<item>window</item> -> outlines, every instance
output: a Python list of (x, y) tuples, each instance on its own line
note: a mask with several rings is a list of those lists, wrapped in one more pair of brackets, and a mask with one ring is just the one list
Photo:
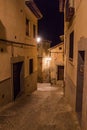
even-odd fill
[(62, 50), (62, 47), (59, 47), (59, 50)]
[(70, 34), (70, 38), (69, 51), (69, 59), (73, 60), (71, 59), (73, 59), (73, 55), (74, 43), (74, 31)]
[(36, 25), (33, 25), (33, 38), (37, 37), (36, 36)]
[(29, 32), (30, 26), (29, 28), (30, 24), (29, 19), (26, 18), (26, 36), (29, 36)]
[(33, 59), (30, 59), (29, 62), (29, 74), (32, 74), (33, 72)]

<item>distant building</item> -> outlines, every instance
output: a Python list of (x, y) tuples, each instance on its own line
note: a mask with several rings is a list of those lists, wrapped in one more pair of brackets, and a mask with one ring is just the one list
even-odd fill
[(38, 82), (49, 82), (50, 78), (49, 80), (49, 53), (48, 49), (50, 48), (51, 41), (46, 40), (42, 40), (39, 44), (38, 42), (37, 48), (38, 54), (37, 59), (38, 57), (38, 80), (37, 78)]
[(57, 44), (57, 45), (50, 48), (49, 50), (51, 59), (50, 64), (50, 73), (51, 83), (56, 84), (63, 84), (64, 78), (64, 43), (63, 42), (59, 44)]
[(16, 97), (25, 92), (26, 94), (30, 94), (32, 92), (36, 89), (37, 89), (37, 54), (36, 39), (38, 28), (38, 18), (39, 20), (42, 16), (42, 15), (39, 10), (36, 6), (34, 2), (30, 0), (29, 1), (19, 0), (18, 1), (12, 0), (5, 0), (7, 1), (0, 0), (0, 105), (4, 105), (16, 99)]
[(65, 52), (64, 50), (65, 60), (65, 78), (64, 76), (65, 82), (65, 95), (68, 99), (74, 111), (76, 111), (78, 116), (79, 121), (81, 125), (82, 130), (87, 130), (87, 18), (86, 14), (87, 10), (87, 0), (65, 0), (64, 7), (64, 38), (65, 36), (64, 42), (64, 46)]

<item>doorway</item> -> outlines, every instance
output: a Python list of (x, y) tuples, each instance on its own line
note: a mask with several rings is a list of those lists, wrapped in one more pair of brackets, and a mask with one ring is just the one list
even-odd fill
[(18, 63), (13, 63), (13, 91), (14, 101), (19, 94), (20, 94), (21, 90), (21, 79), (22, 81), (21, 77), (22, 79), (21, 74), (23, 62), (16, 62)]
[(64, 66), (62, 66), (58, 65), (57, 68), (57, 80), (64, 80)]
[(77, 68), (78, 66), (77, 71), (77, 83), (76, 96), (76, 111), (80, 122), (81, 124), (82, 114), (82, 106), (83, 102), (82, 104), (83, 98), (83, 91), (84, 77), (84, 69), (85, 55), (85, 51), (79, 51), (78, 54), (78, 64)]

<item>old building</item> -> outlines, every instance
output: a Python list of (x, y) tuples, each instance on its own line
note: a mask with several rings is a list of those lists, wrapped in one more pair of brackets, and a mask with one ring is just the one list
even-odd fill
[(57, 44), (57, 45), (50, 48), (49, 50), (51, 59), (50, 64), (50, 73), (51, 83), (56, 84), (63, 84), (64, 76), (64, 43), (63, 42), (59, 44)]
[(34, 91), (37, 87), (37, 55), (36, 38), (38, 30), (38, 18), (39, 20), (42, 16), (42, 15), (39, 10), (36, 6), (34, 2), (31, 0), (27, 1), (23, 0), (14, 1), (16, 0), (5, 0), (7, 1), (0, 0), (0, 45), (0, 105), (4, 105), (14, 100), (19, 95), (24, 92), (27, 94), (28, 94)]
[(86, 95), (87, 91), (87, 28), (86, 30), (87, 24), (87, 18), (86, 13), (87, 9), (86, 4), (87, 6), (87, 0), (60, 0), (61, 2), (65, 2), (64, 9), (64, 31), (65, 39), (64, 43), (65, 53), (65, 94), (71, 104), (73, 108), (77, 113), (82, 129), (83, 130), (87, 130), (87, 94)]
[(49, 53), (48, 49), (50, 48), (51, 41), (46, 40), (42, 40), (37, 44), (37, 48), (38, 54), (37, 56), (38, 60), (38, 82), (49, 82), (50, 79), (49, 74), (49, 61), (50, 63), (49, 58)]

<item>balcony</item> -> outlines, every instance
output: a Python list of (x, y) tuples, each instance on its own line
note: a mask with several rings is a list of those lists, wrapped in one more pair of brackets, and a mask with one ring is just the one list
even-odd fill
[(74, 14), (75, 9), (74, 11), (74, 6), (75, 5), (71, 4), (72, 3), (68, 0), (66, 2), (66, 13), (65, 11), (66, 15), (66, 22), (70, 22), (70, 21), (72, 18)]

